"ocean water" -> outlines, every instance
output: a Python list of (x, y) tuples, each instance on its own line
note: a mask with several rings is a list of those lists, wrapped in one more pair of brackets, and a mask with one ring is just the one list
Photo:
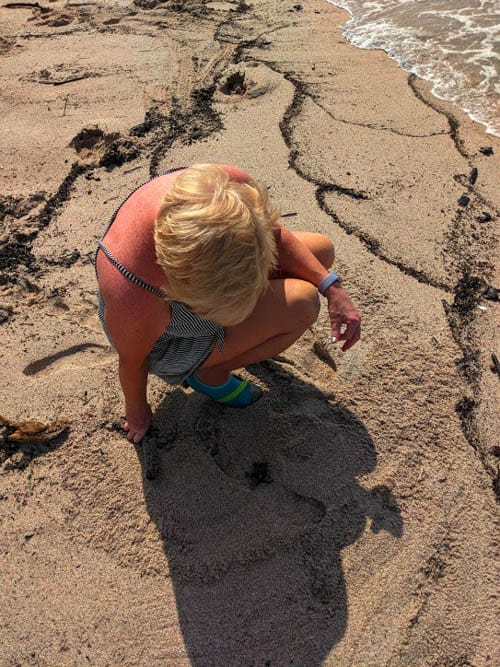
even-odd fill
[(343, 26), (344, 34), (349, 41), (360, 48), (384, 50), (405, 69), (432, 83), (434, 96), (452, 102), (462, 109), (474, 120), (484, 125), (488, 133), (500, 137), (500, 0), (326, 0), (347, 10), (352, 18)]

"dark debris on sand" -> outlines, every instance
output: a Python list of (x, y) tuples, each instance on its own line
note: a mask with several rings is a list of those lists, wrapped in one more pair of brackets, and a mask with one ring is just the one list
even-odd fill
[(271, 476), (270, 465), (268, 462), (262, 461), (264, 462), (254, 462), (251, 471), (244, 474), (249, 482), (251, 488), (255, 488), (260, 485), (265, 483), (266, 484), (272, 483), (273, 480)]

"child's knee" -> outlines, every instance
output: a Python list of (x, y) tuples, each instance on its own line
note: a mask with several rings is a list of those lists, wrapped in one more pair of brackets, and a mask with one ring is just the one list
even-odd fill
[(333, 243), (329, 238), (323, 235), (317, 235), (320, 236), (318, 245), (317, 258), (322, 263), (324, 267), (328, 269), (333, 265), (335, 258), (335, 251)]
[(293, 279), (291, 287), (291, 297), (289, 301), (292, 321), (294, 328), (306, 328), (310, 326), (317, 320), (320, 310), (320, 303), (318, 291), (314, 285), (305, 281)]

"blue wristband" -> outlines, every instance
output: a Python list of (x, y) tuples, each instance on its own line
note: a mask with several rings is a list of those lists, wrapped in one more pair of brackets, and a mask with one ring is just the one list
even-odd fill
[(317, 288), (320, 293), (324, 296), (326, 291), (331, 285), (340, 280), (340, 276), (332, 271), (320, 282)]

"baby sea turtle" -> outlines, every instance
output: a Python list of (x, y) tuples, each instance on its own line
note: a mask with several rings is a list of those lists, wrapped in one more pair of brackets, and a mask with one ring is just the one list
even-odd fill
[(499, 294), (500, 290), (490, 285), (488, 285), (484, 291), (482, 296), (486, 299), (493, 301), (499, 301)]
[(483, 211), (480, 216), (477, 217), (477, 221), (481, 223), (485, 223), (490, 222), (492, 218), (491, 214), (485, 211)]

